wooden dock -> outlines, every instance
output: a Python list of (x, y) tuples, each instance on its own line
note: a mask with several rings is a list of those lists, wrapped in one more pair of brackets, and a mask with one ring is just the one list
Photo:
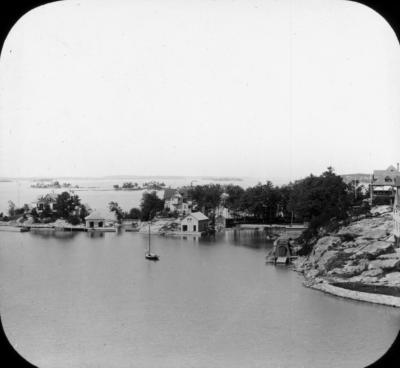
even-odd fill
[(295, 231), (303, 231), (307, 229), (307, 226), (303, 224), (291, 224), (293, 225), (287, 224), (239, 224), (235, 227), (239, 230), (265, 230), (274, 229), (288, 231), (292, 230)]

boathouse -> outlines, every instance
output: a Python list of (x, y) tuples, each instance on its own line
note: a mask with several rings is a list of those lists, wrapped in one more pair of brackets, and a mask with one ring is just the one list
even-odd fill
[(290, 262), (291, 255), (290, 242), (291, 238), (287, 239), (289, 238), (279, 237), (274, 243), (273, 255), (274, 257), (275, 263), (279, 263), (286, 264)]
[(206, 216), (201, 212), (194, 212), (184, 217), (181, 221), (181, 232), (196, 233), (200, 233), (207, 230), (209, 220), (207, 216)]
[(96, 228), (100, 228), (104, 227), (105, 219), (99, 212), (95, 210), (96, 211), (91, 212), (89, 215), (85, 217), (85, 220), (86, 228), (90, 228), (94, 229)]

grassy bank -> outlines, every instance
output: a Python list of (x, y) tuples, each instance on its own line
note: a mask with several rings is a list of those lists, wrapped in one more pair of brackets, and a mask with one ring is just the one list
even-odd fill
[(358, 282), (337, 282), (335, 283), (331, 283), (331, 285), (345, 289), (355, 291), (368, 293), (386, 295), (391, 296), (400, 297), (400, 287), (389, 286), (381, 285), (377, 285), (365, 284)]

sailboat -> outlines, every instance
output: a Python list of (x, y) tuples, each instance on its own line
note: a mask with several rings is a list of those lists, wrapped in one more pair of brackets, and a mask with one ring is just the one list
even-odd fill
[(159, 260), (159, 256), (157, 254), (153, 253), (151, 253), (151, 240), (150, 223), (151, 223), (149, 220), (149, 235), (148, 250), (145, 254), (145, 258), (149, 260), (153, 260), (155, 261)]

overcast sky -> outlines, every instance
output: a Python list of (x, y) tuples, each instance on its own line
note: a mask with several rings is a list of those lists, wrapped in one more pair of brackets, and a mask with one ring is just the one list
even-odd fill
[(0, 61), (0, 176), (95, 176), (124, 174), (139, 175), (191, 175), (250, 176), (264, 178), (280, 183), (323, 172), (329, 164), (339, 173), (370, 172), (400, 161), (398, 138), (400, 134), (400, 50), (395, 34), (386, 21), (371, 9), (357, 3), (337, 0), (293, 1), (192, 1), (188, 0), (148, 1), (67, 1), (38, 7), (21, 18), (12, 29), (2, 49)]

